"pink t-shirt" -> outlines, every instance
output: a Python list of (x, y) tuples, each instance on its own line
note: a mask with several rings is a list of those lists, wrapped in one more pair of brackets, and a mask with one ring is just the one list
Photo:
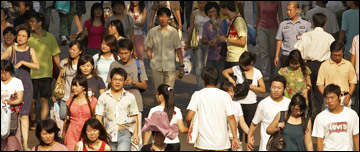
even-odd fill
[(277, 29), (278, 27), (277, 16), (278, 2), (276, 1), (271, 1), (269, 6), (266, 6), (266, 3), (268, 3), (264, 1), (260, 1), (260, 9), (261, 17), (258, 26), (269, 29)]
[(359, 35), (357, 35), (353, 38), (352, 45), (352, 46), (350, 50), (350, 53), (356, 56), (355, 61), (355, 69), (357, 76), (357, 80), (359, 80)]
[[(68, 148), (64, 145), (57, 142), (54, 147), (50, 150), (48, 151), (68, 151)], [(35, 151), (35, 147), (36, 147), (35, 145), (32, 149), (32, 151)], [(41, 151), (39, 149), (39, 147), (37, 151)]]
[(94, 49), (100, 49), (101, 47), (101, 42), (100, 42), (103, 35), (104, 29), (104, 24), (103, 24), (100, 26), (96, 27), (92, 25), (91, 19), (89, 19), (85, 21), (84, 26), (88, 28), (87, 30), (88, 32), (88, 47)]

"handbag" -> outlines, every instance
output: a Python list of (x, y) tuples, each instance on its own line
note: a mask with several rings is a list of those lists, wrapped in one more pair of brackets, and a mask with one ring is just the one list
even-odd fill
[[(227, 42), (225, 43), (223, 43), (220, 53), (221, 56), (226, 57), (228, 49), (227, 51)], [(237, 15), (229, 28), (228, 26), (228, 31), (226, 37), (227, 38), (228, 38), (231, 28), (235, 21), (238, 16)]]
[[(60, 80), (55, 84), (54, 92), (53, 90), (53, 95), (57, 98), (63, 98), (65, 94), (65, 81), (66, 73), (65, 75), (66, 69), (68, 67), (64, 66), (64, 73), (63, 71), (61, 78), (60, 76)], [(66, 61), (67, 63), (67, 58)]]
[(191, 122), (187, 136), (187, 140), (189, 144), (195, 144), (196, 141), (198, 137), (199, 133), (199, 122), (198, 118), (199, 120), (198, 112), (196, 112)]
[[(199, 35), (199, 30), (195, 25), (195, 23), (194, 26), (194, 27), (192, 31), (191, 36), (190, 46), (192, 49), (196, 49), (199, 48), (199, 40), (198, 33)], [(196, 11), (194, 19), (194, 24), (195, 22), (196, 24), (196, 17), (197, 13)]]
[[(18, 119), (21, 107), (22, 107), (23, 103), (22, 101), (21, 104), (13, 106), (10, 106), (11, 112), (10, 129), (10, 135), (15, 135), (17, 131), (18, 127)], [(18, 97), (16, 92), (10, 96), (10, 100), (13, 101), (17, 99)]]
[(62, 136), (62, 132), (64, 123), (60, 118), (59, 109), (60, 109), (58, 103), (54, 103), (54, 107), (51, 108), (50, 113), (50, 119), (52, 119), (56, 122), (57, 126), (60, 130), (58, 134), (59, 134), (59, 138), (60, 137)]
[(68, 14), (70, 11), (70, 1), (56, 1), (55, 5), (55, 9), (58, 11), (63, 14)]
[(236, 84), (236, 85), (234, 89), (234, 97), (241, 98), (245, 98), (247, 96), (250, 89), (250, 88), (249, 84), (250, 85), (246, 79), (245, 73), (242, 71), (244, 71), (241, 67), (240, 65), (241, 72), (244, 80), (244, 81), (245, 82)]
[[(286, 144), (281, 130), (278, 131), (272, 135), (270, 137), (267, 143), (266, 147), (267, 151), (280, 151), (287, 146), (286, 145)], [(285, 111), (281, 111), (280, 114), (280, 118), (279, 122), (284, 122), (285, 115)]]
[(1, 104), (1, 137), (2, 139), (6, 139), (9, 135), (10, 133), (10, 129), (11, 113), (10, 106), (6, 104)]

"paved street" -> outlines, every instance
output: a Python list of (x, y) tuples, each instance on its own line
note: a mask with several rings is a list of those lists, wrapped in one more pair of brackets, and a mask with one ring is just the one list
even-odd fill
[[(186, 108), (190, 100), (192, 94), (195, 90), (195, 74), (193, 70), (191, 73), (180, 80), (176, 80), (175, 87), (175, 105), (181, 109), (184, 120), (187, 112)], [(147, 91), (143, 93), (143, 98), (144, 108), (143, 117), (147, 117), (149, 110), (158, 104), (154, 100), (154, 95), (153, 93), (154, 89), (152, 85), (150, 74), (150, 67), (148, 61), (145, 56), (145, 64), (147, 75), (149, 80), (148, 83), (148, 87)], [(57, 12), (53, 9), (52, 14), (53, 19), (51, 19), (50, 27), (49, 31), (54, 34), (57, 39), (60, 45), (59, 34), (59, 17)], [(253, 24), (252, 15), (252, 3), (247, 1), (245, 3), (245, 18), (248, 24)], [(181, 143), (181, 150), (187, 150), (185, 151), (195, 150), (192, 145), (188, 144), (186, 141), (186, 134), (181, 134), (179, 135)], [(35, 136), (35, 131), (30, 131), (29, 140), (29, 147), (31, 148), (39, 143)], [(87, 1), (86, 5), (87, 13), (83, 17), (83, 22), (90, 17), (90, 11), (91, 5), (95, 2)], [(60, 55), (61, 59), (68, 57), (68, 46), (60, 46), (61, 50), (62, 51)], [(259, 138), (260, 140), (259, 132), (259, 128), (255, 135), (255, 145), (259, 145)], [(258, 98), (259, 100), (267, 96), (268, 96), (268, 92), (263, 94), (258, 94)], [(72, 28), (72, 33), (75, 33), (77, 30), (74, 22)], [(248, 44), (249, 51), (253, 51), (254, 47), (250, 44)], [(259, 58), (255, 64), (255, 67), (260, 67)], [(266, 84), (267, 91), (269, 91), (269, 84)], [(37, 108), (41, 105), (37, 104)], [(185, 38), (187, 33), (184, 33)]]

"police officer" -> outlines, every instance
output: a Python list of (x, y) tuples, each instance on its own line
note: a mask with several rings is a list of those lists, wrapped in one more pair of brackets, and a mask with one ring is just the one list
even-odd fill
[(282, 22), (281, 22), (277, 32), (276, 39), (277, 40), (276, 47), (276, 53), (274, 62), (275, 66), (279, 66), (279, 61), (280, 45), (282, 50), (282, 55), (280, 59), (282, 66), (287, 59), (290, 52), (295, 49), (294, 46), (296, 42), (300, 39), (302, 34), (311, 30), (311, 22), (300, 17), (299, 16), (299, 5), (296, 1), (292, 1), (288, 3), (287, 8), (287, 14), (289, 18), (286, 19)]

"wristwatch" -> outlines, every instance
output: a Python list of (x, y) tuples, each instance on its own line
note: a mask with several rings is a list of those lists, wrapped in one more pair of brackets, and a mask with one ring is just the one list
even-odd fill
[(185, 65), (183, 64), (181, 65), (179, 66), (181, 67), (185, 67)]

